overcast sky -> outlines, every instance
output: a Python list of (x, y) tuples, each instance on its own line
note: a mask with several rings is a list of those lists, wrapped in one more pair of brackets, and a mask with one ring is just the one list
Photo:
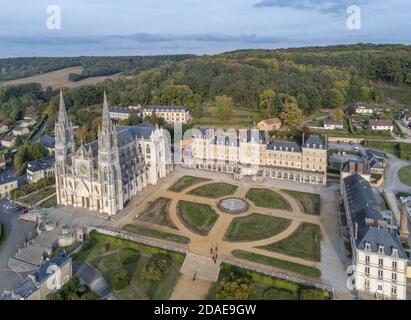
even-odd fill
[[(354, 43), (361, 42), (386, 43), (411, 43), (411, 0), (30, 0), (0, 0), (0, 57), (35, 56), (117, 55), (136, 55), (182, 53), (208, 54), (237, 49), (258, 48), (272, 48), (313, 45)], [(347, 9), (349, 5), (357, 5), (361, 8), (362, 26), (361, 30), (350, 30), (346, 27)], [(61, 9), (61, 30), (49, 30), (46, 23), (49, 16), (46, 11), (49, 5), (58, 5)]]

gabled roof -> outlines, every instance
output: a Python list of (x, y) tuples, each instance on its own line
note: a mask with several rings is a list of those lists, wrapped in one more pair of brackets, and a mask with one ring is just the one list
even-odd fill
[(348, 203), (347, 203), (352, 224), (349, 226), (351, 234), (355, 234), (358, 225), (358, 231), (357, 238), (355, 242), (357, 248), (363, 250), (366, 243), (370, 243), (370, 250), (373, 252), (378, 252), (378, 247), (383, 245), (386, 254), (391, 255), (394, 249), (397, 249), (400, 257), (405, 259), (406, 257), (400, 242), (398, 238), (392, 234), (386, 229), (380, 227), (379, 222), (385, 220), (377, 207), (378, 204), (374, 196), (370, 183), (359, 175), (355, 174), (345, 178), (343, 182)]
[(138, 138), (143, 139), (149, 139), (156, 128), (155, 126), (148, 122), (144, 122), (135, 126), (115, 126), (115, 130), (117, 131), (117, 139), (119, 147), (123, 146), (129, 143)]
[(305, 147), (315, 149), (325, 149), (325, 145), (324, 142), (319, 136), (315, 135), (312, 135), (305, 141), (304, 146)]

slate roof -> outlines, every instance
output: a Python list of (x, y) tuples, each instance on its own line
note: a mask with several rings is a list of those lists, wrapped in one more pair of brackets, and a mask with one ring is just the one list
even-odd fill
[(3, 299), (6, 300), (26, 299), (30, 297), (33, 293), (37, 291), (38, 289), (34, 283), (33, 282), (31, 278), (27, 278), (19, 287), (10, 292), (4, 293), (3, 295)]
[(295, 142), (291, 141), (284, 141), (274, 140), (269, 143), (267, 147), (268, 150), (279, 150), (293, 152), (301, 152), (302, 150), (301, 146)]
[(32, 172), (53, 168), (55, 164), (55, 160), (54, 157), (48, 156), (44, 157), (44, 158), (30, 162), (27, 165), (27, 169)]
[(61, 268), (64, 265), (69, 261), (71, 260), (71, 258), (67, 256), (63, 255), (58, 255), (54, 257), (47, 261), (43, 261), (39, 268), (35, 270), (32, 274), (32, 275), (36, 282), (40, 284), (41, 283), (48, 279), (50, 275), (49, 270), (50, 266), (52, 265), (56, 265)]
[(146, 110), (152, 110), (169, 111), (188, 111), (188, 108), (184, 106), (180, 105), (149, 105), (144, 108)]
[(381, 119), (377, 120), (370, 120), (370, 124), (373, 126), (393, 126), (393, 121), (391, 120), (384, 120)]
[(116, 113), (129, 114), (132, 112), (128, 109), (124, 108), (109, 108), (109, 112), (112, 113)]
[(406, 256), (400, 243), (398, 238), (390, 233), (387, 229), (381, 229), (379, 226), (379, 221), (385, 221), (381, 213), (377, 207), (378, 204), (374, 196), (370, 183), (359, 175), (355, 174), (344, 179), (343, 181), (348, 203), (349, 213), (351, 218), (352, 226), (350, 224), (351, 234), (355, 233), (356, 225), (358, 225), (358, 236), (355, 244), (358, 249), (364, 249), (366, 242), (370, 244), (372, 252), (378, 252), (378, 246), (383, 245), (386, 255), (391, 255), (394, 248), (397, 249), (400, 257), (406, 259)]
[[(325, 145), (324, 142), (319, 136), (315, 135), (311, 135), (305, 142), (304, 146), (308, 148), (314, 149), (325, 149)], [(321, 148), (320, 147), (321, 145)]]
[(355, 173), (358, 173), (358, 167), (360, 162), (364, 163), (363, 164), (363, 174), (371, 174), (370, 167), (369, 163), (363, 158), (361, 158), (356, 160), (352, 159), (351, 159), (343, 163), (341, 170), (342, 172), (349, 173), (350, 171), (350, 165), (351, 163), (355, 163)]
[(155, 131), (156, 127), (149, 122), (145, 122), (134, 126), (115, 126), (117, 133), (117, 139), (119, 147), (123, 146), (137, 139), (150, 139), (151, 134)]
[(39, 141), (44, 147), (52, 149), (55, 147), (55, 138), (51, 136), (47, 135), (44, 135), (40, 137)]

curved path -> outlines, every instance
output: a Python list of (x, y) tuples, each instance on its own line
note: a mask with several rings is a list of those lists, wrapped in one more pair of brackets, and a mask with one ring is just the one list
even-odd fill
[[(219, 201), (227, 196), (214, 199), (189, 194), (189, 192), (200, 187), (221, 181), (215, 180), (210, 180), (197, 183), (188, 187), (179, 193), (169, 191), (164, 188), (153, 194), (136, 208), (136, 212), (140, 212), (145, 209), (148, 203), (160, 197), (165, 197), (171, 199), (168, 215), (171, 221), (178, 229), (177, 230), (147, 222), (142, 222), (137, 220), (120, 221), (121, 225), (128, 223), (136, 222), (137, 224), (149, 226), (150, 228), (175, 234), (187, 237), (191, 240), (188, 248), (191, 253), (206, 256), (210, 256), (210, 249), (217, 246), (219, 255), (232, 256), (232, 251), (238, 249), (249, 251), (276, 258), (308, 266), (318, 267), (319, 263), (285, 255), (257, 248), (263, 246), (275, 243), (287, 238), (298, 229), (301, 223), (305, 222), (320, 225), (321, 227), (320, 217), (306, 214), (302, 211), (298, 202), (290, 195), (274, 188), (266, 188), (274, 191), (279, 194), (287, 200), (291, 207), (291, 211), (265, 208), (256, 206), (252, 201), (248, 201), (249, 205), (248, 211), (240, 214), (231, 214), (223, 212), (218, 206)], [(287, 229), (274, 236), (262, 240), (243, 242), (229, 242), (224, 240), (225, 235), (234, 218), (246, 217), (253, 213), (256, 213), (269, 216), (290, 219), (291, 223)], [(210, 206), (219, 216), (215, 224), (211, 229), (208, 235), (204, 236), (198, 234), (189, 229), (180, 219), (177, 212), (177, 205), (179, 201), (185, 201), (198, 203)], [(250, 188), (255, 187), (255, 185), (240, 184), (230, 181), (230, 184), (237, 185), (238, 189), (231, 196), (246, 199), (246, 194)]]

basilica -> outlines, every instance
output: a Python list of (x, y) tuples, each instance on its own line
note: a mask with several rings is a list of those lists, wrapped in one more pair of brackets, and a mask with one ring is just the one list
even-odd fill
[(80, 208), (86, 208), (110, 216), (114, 215), (124, 208), (127, 202), (141, 191), (148, 185), (156, 185), (160, 179), (166, 177), (173, 169), (170, 138), (167, 131), (163, 129), (148, 123), (144, 123), (134, 126), (114, 126), (110, 118), (109, 107), (105, 92), (104, 95), (102, 123), (98, 133), (98, 140), (84, 145), (76, 145), (74, 137), (74, 126), (68, 119), (62, 92), (61, 92), (58, 118), (55, 125), (55, 165), (57, 200), (58, 204)]

